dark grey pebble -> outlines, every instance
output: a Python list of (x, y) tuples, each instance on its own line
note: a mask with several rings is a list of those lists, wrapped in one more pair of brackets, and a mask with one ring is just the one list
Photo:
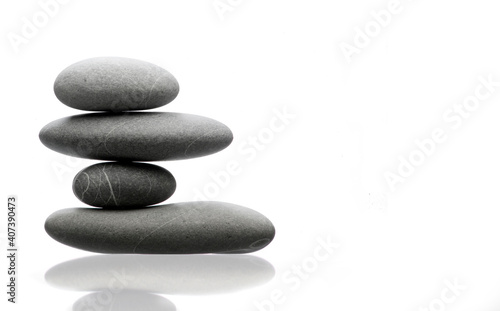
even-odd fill
[(273, 224), (263, 215), (251, 209), (228, 203), (208, 201), (197, 201), (154, 206), (136, 209), (114, 210), (87, 208), (70, 208), (57, 211), (48, 217), (45, 224), (45, 230), (54, 239), (69, 246), (89, 251), (103, 253), (177, 254), (212, 253), (244, 253), (256, 251), (268, 245), (274, 237), (275, 231)]
[(100, 57), (84, 60), (69, 66), (60, 73), (54, 83), (54, 93), (60, 101), (70, 107), (82, 110), (93, 111), (113, 111), (140, 110), (156, 108), (165, 105), (173, 100), (179, 92), (179, 84), (172, 74), (160, 67), (150, 63), (133, 59), (117, 57)]
[(72, 116), (56, 120), (43, 127), (39, 134), (40, 141), (47, 147), (55, 151), (71, 156), (102, 160), (152, 161), (188, 159), (207, 155), (217, 152), (225, 148), (231, 143), (233, 138), (231, 130), (223, 124), (210, 118), (188, 114), (160, 112), (132, 112), (130, 113), (95, 113)]
[(169, 171), (161, 167), (152, 164), (128, 162), (107, 162), (105, 163), (99, 163), (88, 167), (79, 172), (75, 177), (73, 181), (73, 191), (76, 197), (85, 203), (93, 206), (114, 209), (120, 209), (134, 207), (142, 207), (162, 202), (169, 198), (175, 191), (176, 185), (175, 179)]

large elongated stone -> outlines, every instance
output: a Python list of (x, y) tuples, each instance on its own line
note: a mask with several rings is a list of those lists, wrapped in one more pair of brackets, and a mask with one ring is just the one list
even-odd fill
[(150, 63), (133, 59), (117, 57), (98, 57), (81, 61), (66, 68), (57, 77), (54, 84), (54, 93), (60, 101), (70, 107), (82, 110), (95, 111), (117, 111), (150, 109), (162, 106), (172, 101), (177, 95), (179, 91), (179, 85), (176, 79), (165, 69)]
[(57, 211), (48, 217), (45, 224), (45, 229), (50, 236), (61, 243), (84, 250), (102, 253), (178, 254), (211, 253), (244, 253), (256, 251), (268, 245), (274, 237), (275, 231), (273, 224), (263, 215), (251, 209), (228, 203), (207, 201), (168, 204), (138, 209), (118, 210), (112, 210), (89, 208), (70, 208)]
[(114, 209), (120, 209), (134, 207), (142, 207), (162, 202), (167, 199), (174, 193), (176, 186), (176, 182), (172, 174), (165, 169), (159, 166), (145, 163), (125, 162), (108, 162), (95, 164), (84, 169), (77, 174), (73, 181), (73, 191), (76, 197), (85, 203), (93, 206)]
[(44, 145), (53, 150), (71, 156), (102, 160), (153, 161), (186, 159), (208, 155), (219, 151), (225, 148), (231, 143), (233, 138), (231, 130), (223, 124), (210, 118), (188, 114), (160, 112), (133, 112), (129, 113), (91, 113), (62, 118), (49, 123), (40, 131), (39, 138)]

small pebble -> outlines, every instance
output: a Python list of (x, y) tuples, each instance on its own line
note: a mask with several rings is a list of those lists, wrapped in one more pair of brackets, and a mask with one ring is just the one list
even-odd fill
[(167, 170), (163, 168), (152, 164), (128, 162), (109, 162), (105, 163), (99, 163), (88, 167), (79, 172), (75, 177), (73, 181), (73, 191), (76, 197), (84, 203), (94, 206), (112, 209), (121, 209), (135, 207), (141, 207), (159, 203), (166, 200), (174, 193), (176, 186), (176, 182), (172, 174)]

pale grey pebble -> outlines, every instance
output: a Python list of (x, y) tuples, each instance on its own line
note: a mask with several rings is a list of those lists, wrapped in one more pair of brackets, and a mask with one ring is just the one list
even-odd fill
[(140, 110), (156, 108), (167, 104), (176, 98), (179, 92), (179, 84), (173, 75), (163, 68), (148, 62), (134, 59), (119, 57), (97, 57), (81, 61), (71, 65), (62, 71), (57, 77), (54, 83), (54, 91), (57, 98), (67, 106), (77, 109), (91, 111), (112, 111), (116, 112), (130, 110)]

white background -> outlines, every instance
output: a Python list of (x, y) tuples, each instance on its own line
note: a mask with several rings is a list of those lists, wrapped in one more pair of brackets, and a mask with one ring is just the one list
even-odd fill
[[(21, 36), (24, 23), (43, 11), (37, 1), (2, 1), (0, 9), (1, 37), (1, 132), (2, 247), (5, 251), (6, 197), (11, 194), (19, 196), (19, 293), (17, 305), (7, 304), (6, 287), (2, 286), (2, 310), (71, 310), (73, 302), (88, 293), (54, 288), (44, 281), (45, 272), (58, 264), (94, 254), (64, 246), (52, 240), (42, 228), (46, 217), (60, 208), (83, 206), (71, 192), (71, 182), (77, 171), (97, 161), (70, 158), (45, 148), (38, 139), (38, 130), (54, 119), (81, 113), (58, 102), (51, 89), (58, 73), (73, 62), (96, 56), (123, 56), (152, 62), (168, 70), (177, 77), (182, 91), (174, 102), (155, 110), (183, 112), (211, 117), (228, 125), (236, 136), (231, 146), (216, 155), (185, 161), (157, 162), (174, 174), (179, 187), (169, 202), (192, 201), (196, 189), (203, 190), (212, 180), (209, 173), (222, 171), (230, 160), (239, 162), (241, 171), (209, 198), (250, 207), (270, 217), (277, 230), (276, 238), (267, 248), (254, 254), (272, 264), (277, 274), (271, 282), (236, 293), (200, 296), (164, 294), (180, 310), (214, 309), (225, 310), (259, 310), (255, 303), (266, 304), (266, 310), (420, 310), (460, 310), (496, 311), (500, 306), (500, 232), (499, 220), (500, 124), (499, 86), (458, 124), (443, 117), (449, 109), (473, 97), (482, 77), (500, 81), (500, 57), (498, 5), (492, 0), (457, 1), (401, 0), (398, 11), (378, 33), (372, 13), (388, 9), (390, 0), (364, 1), (222, 0), (233, 10), (218, 13), (212, 0), (185, 1), (69, 0), (30, 37), (16, 48), (8, 38), (14, 34)], [(436, 129), (447, 135), (392, 192), (383, 174), (397, 174), (401, 161), (419, 153), (415, 140), (428, 140)], [(277, 109), (295, 117), (255, 152), (255, 158), (244, 153), (250, 138), (265, 132)], [(348, 61), (340, 46), (344, 43), (354, 46), (358, 27), (364, 32), (368, 24), (372, 34)], [(341, 245), (321, 263), (312, 257), (320, 239), (336, 241)], [(282, 278), (303, 264), (308, 271), (300, 281), (292, 283)], [(0, 268), (1, 284), (7, 283), (7, 262), (4, 254)], [(460, 283), (458, 298), (447, 290), (446, 281)], [(276, 296), (273, 306), (264, 302)]]

